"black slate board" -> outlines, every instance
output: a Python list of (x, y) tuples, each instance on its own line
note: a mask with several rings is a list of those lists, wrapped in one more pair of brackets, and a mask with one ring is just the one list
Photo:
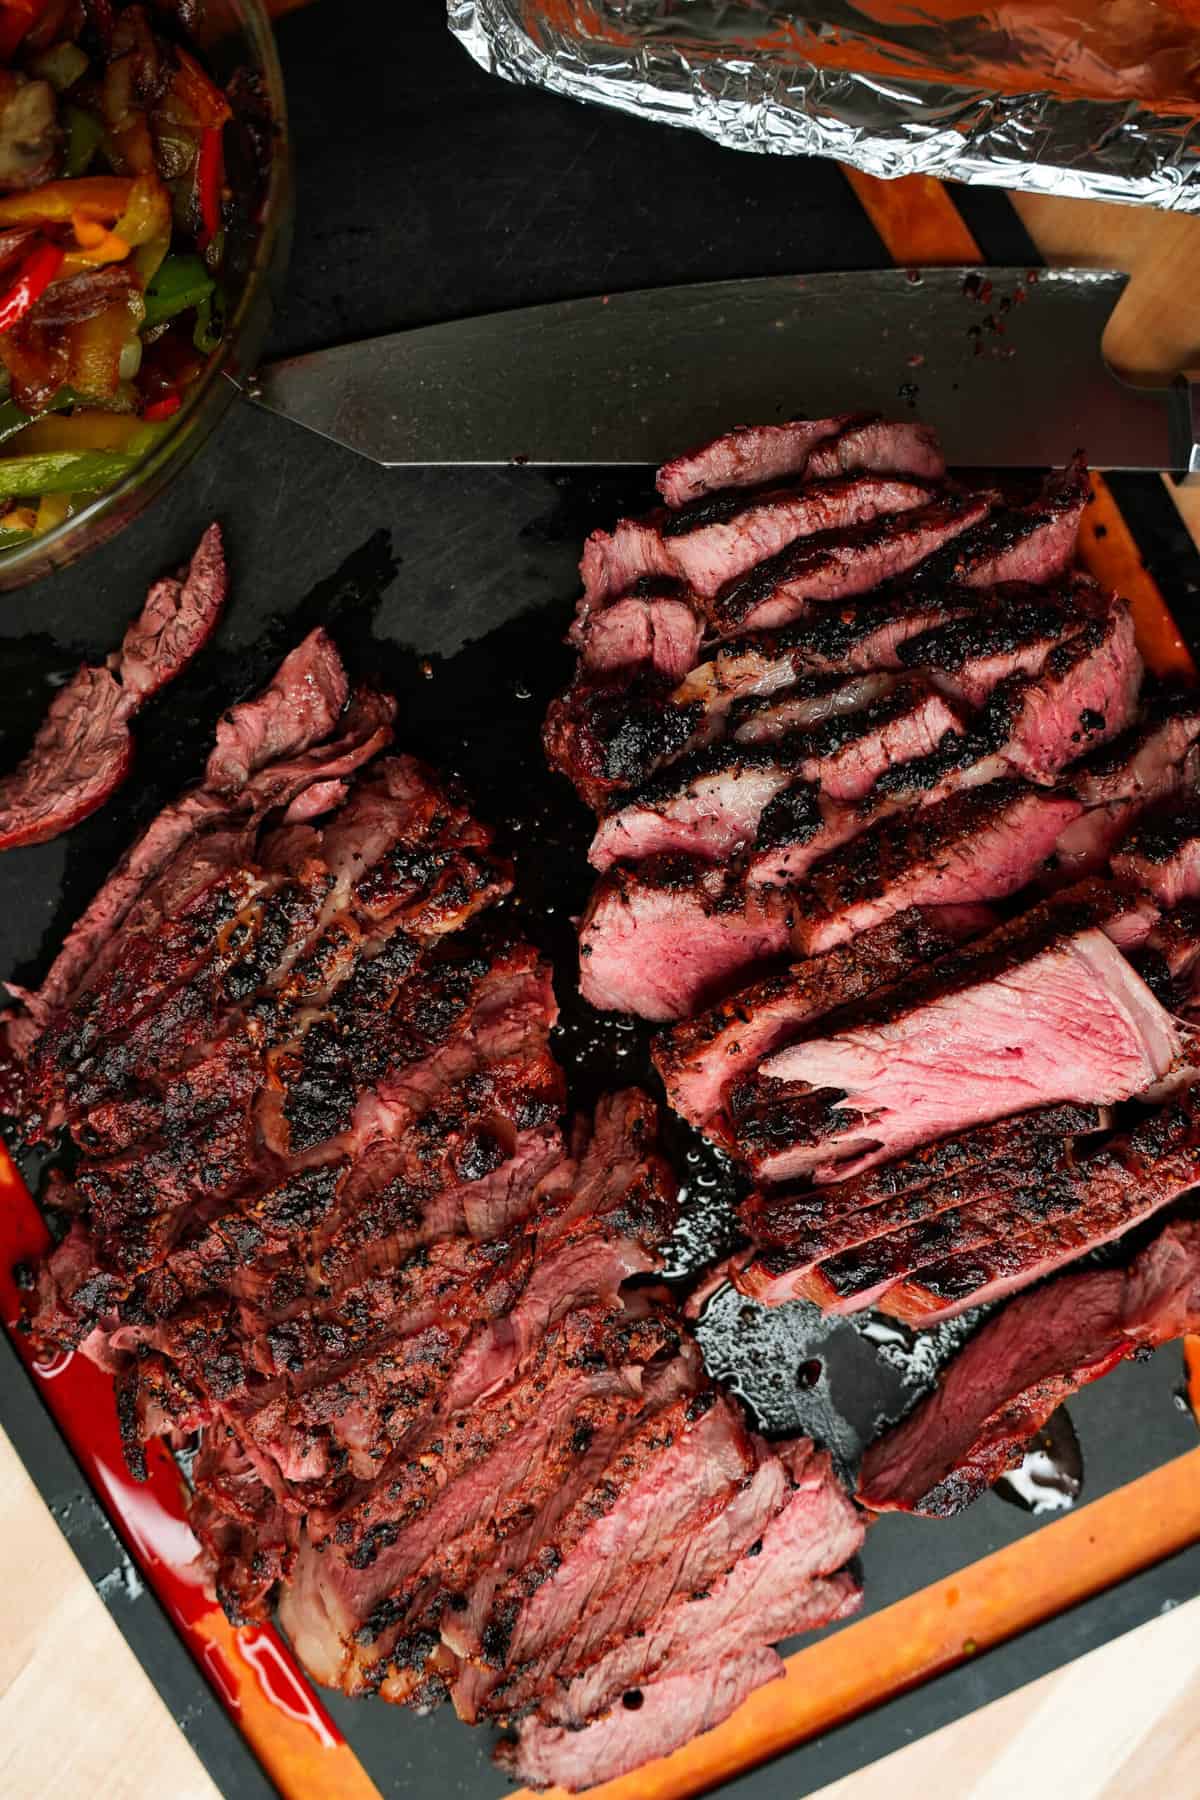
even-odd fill
[[(288, 647), (318, 620), (332, 628), (355, 674), (375, 677), (400, 695), (400, 742), (461, 773), (517, 851), (524, 926), (555, 954), (566, 1021), (561, 1043), (577, 1102), (644, 1069), (644, 1038), (624, 1023), (598, 1020), (572, 997), (569, 919), (585, 895), (583, 810), (542, 768), (536, 738), (545, 703), (570, 671), (560, 640), (574, 591), (579, 542), (588, 528), (648, 498), (647, 476), (504, 469), (388, 472), (246, 407), (235, 407), (208, 449), (150, 516), (84, 565), (5, 601), (0, 619), (0, 765), (19, 757), (56, 683), (79, 659), (109, 650), (150, 578), (182, 557), (211, 516), (225, 525), (235, 574), (235, 600), (213, 646), (139, 721), (137, 778), (100, 815), (56, 843), (0, 857), (0, 970), (33, 978), (132, 833), (200, 769), (219, 709), (262, 682)], [(510, 305), (664, 282), (882, 263), (887, 258), (833, 164), (732, 156), (698, 139), (488, 81), (447, 38), (436, 0), (401, 7), (364, 10), (362, 35), (351, 35), (323, 6), (287, 19), (279, 33), (291, 97), (299, 195), (295, 262), (272, 346), (278, 353)], [(731, 1787), (751, 1800), (798, 1795), (1113, 1635), (1200, 1588), (1200, 1551), (1192, 1551)], [(265, 1791), (262, 1777), (136, 1579), (7, 1348), (0, 1415), (101, 1593), (225, 1793), (239, 1797)], [(849, 1456), (881, 1413), (899, 1411), (913, 1392), (850, 1325), (828, 1338), (807, 1309), (717, 1332), (722, 1300), (704, 1327), (710, 1353), (776, 1428), (809, 1425)], [(1093, 1388), (1075, 1404), (1090, 1500), (1195, 1445), (1195, 1426), (1174, 1402), (1178, 1355), (1168, 1351)], [(504, 1785), (487, 1762), (487, 1739), (443, 1715), (422, 1722), (378, 1705), (333, 1700), (332, 1712), (385, 1795), (489, 1795)], [(991, 1497), (947, 1527), (887, 1519), (872, 1533), (864, 1560), (869, 1607), (881, 1607), (1035, 1529), (1039, 1522)], [(1194, 606), (1196, 562), (1158, 483), (1130, 480), (1120, 496), (1183, 618)], [(696, 1221), (679, 1266), (717, 1247), (728, 1228), (728, 1183), (711, 1161), (679, 1139)], [(1012, 213), (993, 196), (969, 196), (965, 209), (989, 256), (1027, 263), (1033, 255)], [(796, 1370), (817, 1358), (823, 1366), (816, 1384), (797, 1385)]]

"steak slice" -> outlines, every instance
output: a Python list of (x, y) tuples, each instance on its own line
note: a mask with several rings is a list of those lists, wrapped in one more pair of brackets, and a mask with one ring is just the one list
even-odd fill
[(596, 530), (587, 541), (579, 567), (585, 590), (580, 613), (581, 625), (591, 611), (622, 595), (644, 576), (680, 581), (703, 601), (761, 561), (799, 539), (858, 526), (875, 519), (926, 505), (933, 497), (929, 486), (896, 477), (865, 474), (746, 495), (733, 491), (705, 497), (678, 511), (660, 510), (640, 520), (620, 519), (612, 534)]
[(120, 649), (99, 666), (84, 665), (56, 694), (25, 759), (0, 784), (0, 850), (46, 842), (96, 812), (127, 777), (134, 758), (129, 723), (141, 706), (179, 673), (205, 645), (215, 629), (226, 601), (227, 579), (220, 528), (213, 523), (204, 534), (185, 575), (153, 583), (139, 617), (129, 626)]
[(781, 425), (739, 426), (666, 462), (657, 472), (656, 486), (665, 504), (677, 509), (710, 493), (725, 489), (767, 486), (789, 477), (803, 477), (813, 446), (823, 439), (832, 437), (851, 421), (852, 415), (819, 420), (793, 420)]
[(580, 990), (584, 998), (600, 1010), (631, 1012), (651, 1020), (668, 1020), (686, 1016), (713, 1000), (750, 966), (786, 954), (790, 940), (792, 912), (787, 896), (770, 890), (749, 891), (737, 875), (690, 857), (651, 858), (635, 866), (615, 865), (597, 883), (579, 928)]
[(1193, 1222), (1166, 1228), (1126, 1270), (1092, 1270), (1059, 1278), (1035, 1293), (1017, 1299), (981, 1330), (944, 1372), (935, 1391), (900, 1425), (867, 1449), (859, 1480), (859, 1498), (874, 1511), (904, 1510), (941, 1518), (961, 1510), (1022, 1459), (1028, 1441), (1063, 1401), (1142, 1346), (1161, 1344), (1200, 1325), (1200, 1232)]
[(975, 931), (989, 930), (993, 920), (952, 909), (923, 911), (915, 908), (901, 912), (847, 944), (746, 987), (708, 1011), (658, 1034), (652, 1054), (672, 1106), (692, 1124), (704, 1130), (721, 1110), (726, 1093), (800, 1027), (930, 964)]
[(846, 420), (835, 434), (821, 437), (813, 448), (806, 469), (807, 479), (828, 478), (857, 468), (908, 474), (937, 482), (945, 475), (945, 460), (935, 434), (930, 428), (913, 421), (888, 421), (865, 416)]
[[(316, 1680), (352, 1693), (383, 1679), (391, 1653), (441, 1593), (464, 1595), (488, 1556), (566, 1486), (573, 1503), (575, 1463), (596, 1479), (588, 1453), (594, 1438), (605, 1444), (669, 1407), (695, 1383), (695, 1357), (669, 1359), (671, 1331), (604, 1306), (569, 1310), (543, 1339), (521, 1375), (461, 1418), (447, 1417), (439, 1435), (426, 1429), (426, 1466), (398, 1458), (337, 1512), (310, 1518), (292, 1586), (284, 1593), (279, 1613), (299, 1657)], [(656, 1374), (645, 1367), (659, 1353), (665, 1360)], [(424, 1654), (436, 1644), (436, 1618)]]
[[(664, 591), (636, 592), (589, 616), (579, 631), (582, 668), (593, 676), (613, 676), (636, 670), (649, 670), (673, 684), (682, 680), (697, 660), (704, 627), (703, 616), (684, 593), (658, 583)], [(640, 584), (653, 589), (655, 583)]]
[(981, 735), (1003, 745), (1003, 756), (1008, 769), (1038, 781), (1050, 781), (1085, 748), (1101, 745), (1125, 729), (1135, 714), (1143, 667), (1135, 645), (1132, 615), (1126, 601), (1115, 600), (1100, 617), (1089, 619), (1079, 632), (1051, 650), (1038, 674), (1009, 676), (994, 689), (980, 727)]
[(1153, 815), (1138, 828), (1112, 859), (1112, 871), (1118, 878), (1135, 882), (1168, 909), (1182, 901), (1200, 899), (1200, 799), (1192, 797), (1186, 805), (1169, 813)]
[(665, 503), (676, 509), (716, 490), (766, 486), (788, 477), (831, 478), (858, 470), (912, 475), (928, 481), (941, 480), (946, 468), (935, 434), (917, 423), (884, 421), (874, 416), (846, 416), (822, 420), (792, 420), (783, 425), (739, 427), (666, 463), (659, 469), (656, 486)]
[(880, 1309), (922, 1327), (1020, 1290), (1089, 1251), (1113, 1240), (1166, 1206), (1200, 1180), (1200, 1159), (1193, 1103), (1190, 1090), (1133, 1129), (1126, 1137), (1111, 1140), (1077, 1168), (1079, 1205), (1063, 1217), (1029, 1229), (1026, 1233), (928, 1264), (885, 1294)]
[[(979, 601), (963, 589), (958, 596), (894, 594), (826, 608), (780, 632), (761, 634), (717, 647), (710, 661), (695, 666), (671, 694), (643, 681), (625, 685), (578, 680), (549, 710), (543, 735), (548, 761), (570, 779), (586, 802), (600, 810), (611, 795), (639, 786), (666, 762), (723, 737), (730, 711), (744, 703), (749, 724), (751, 703), (795, 691), (795, 700), (819, 699), (838, 678), (849, 679), (843, 701), (831, 710), (850, 711), (882, 692), (880, 672), (899, 668), (898, 648), (907, 637), (978, 607)], [(798, 727), (821, 721), (805, 716), (802, 703), (793, 720)]]
[(845, 1617), (859, 1605), (861, 1592), (851, 1575), (826, 1581), (862, 1548), (863, 1525), (832, 1471), (828, 1456), (802, 1442), (786, 1446), (761, 1467), (754, 1480), (780, 1490), (778, 1503), (760, 1538), (705, 1595), (678, 1595), (641, 1636), (625, 1638), (580, 1672), (564, 1689), (553, 1689), (539, 1700), (538, 1720), (576, 1730), (614, 1704), (626, 1690), (637, 1687), (667, 1666), (677, 1669), (707, 1665), (721, 1655), (787, 1639), (833, 1617)]
[[(1182, 1038), (1169, 1016), (1103, 931), (1074, 909), (1048, 906), (945, 958), (929, 976), (917, 975), (860, 1006), (832, 1037), (808, 1039), (778, 1052), (763, 1064), (758, 1079), (733, 1100), (738, 1152), (762, 1179), (779, 1180), (815, 1170), (819, 1179), (846, 1177), (921, 1143), (1028, 1108), (1069, 1099), (1104, 1106), (1140, 1093), (1167, 1075), (1182, 1055)], [(787, 1144), (788, 1111), (812, 1114), (819, 1095), (832, 1095), (814, 1116), (813, 1142)], [(962, 1070), (988, 1070), (987, 1082), (963, 1080)]]
[(1010, 582), (1047, 583), (1061, 575), (1073, 562), (1083, 509), (1092, 496), (1086, 458), (1080, 451), (1063, 470), (1049, 475), (1038, 498), (1024, 507), (1001, 508), (967, 537), (930, 562), (921, 575), (934, 582), (950, 581), (987, 589)]
[(658, 775), (637, 796), (604, 818), (589, 850), (589, 861), (602, 871), (616, 860), (670, 852), (695, 853), (717, 861), (754, 838), (763, 812), (772, 799), (798, 780), (812, 783), (836, 802), (861, 798), (887, 768), (929, 754), (946, 733), (963, 730), (961, 718), (934, 689), (910, 677), (861, 710), (833, 716), (822, 723), (774, 742), (747, 746), (734, 741), (690, 755)]
[(553, 1542), (498, 1589), (480, 1637), (483, 1663), (466, 1666), (453, 1687), (455, 1709), (468, 1721), (504, 1713), (533, 1695), (560, 1671), (565, 1674), (612, 1633), (626, 1632), (655, 1615), (678, 1587), (702, 1586), (740, 1554), (717, 1532), (716, 1543), (697, 1529), (716, 1509), (723, 1513), (754, 1470), (757, 1452), (737, 1413), (712, 1389), (679, 1400), (624, 1445), (593, 1494), (582, 1497), (560, 1523)]
[[(978, 1128), (958, 1139), (991, 1132), (998, 1148), (990, 1160), (971, 1168), (969, 1187), (958, 1172), (856, 1207), (853, 1193), (842, 1195), (838, 1188), (859, 1189), (870, 1177), (824, 1189), (780, 1194), (770, 1190), (753, 1194), (740, 1210), (743, 1223), (770, 1263), (762, 1278), (771, 1283), (785, 1272), (794, 1290), (831, 1307), (841, 1295), (857, 1296), (868, 1284), (869, 1257), (894, 1257), (906, 1252), (907, 1233), (957, 1209), (974, 1209), (976, 1204), (1003, 1195), (1016, 1205), (1031, 1183), (1047, 1183), (1047, 1193), (1038, 1190), (1039, 1203), (1053, 1204), (1048, 1191), (1063, 1158), (1065, 1140), (1105, 1129), (1110, 1119), (1106, 1109), (1068, 1104), (1040, 1108), (998, 1126)], [(865, 1250), (861, 1262), (845, 1261), (832, 1270), (826, 1260)], [(751, 1292), (755, 1281), (744, 1271), (737, 1284)], [(811, 1288), (801, 1281), (822, 1264)], [(842, 1282), (842, 1270), (853, 1277)]]
[(1069, 880), (1103, 869), (1114, 849), (1147, 808), (1200, 783), (1200, 699), (1194, 691), (1166, 688), (1144, 700), (1137, 721), (1115, 739), (1062, 771), (1061, 784), (1084, 804), (1085, 815), (1065, 831), (1055, 852), (1059, 877)]
[(992, 496), (950, 493), (902, 513), (840, 531), (830, 531), (799, 540), (706, 598), (709, 621), (721, 636), (782, 626), (806, 613), (813, 603), (828, 603), (864, 593), (917, 567), (938, 548), (987, 517)]
[(794, 913), (793, 941), (805, 955), (817, 955), (912, 905), (974, 904), (1003, 898), (1026, 885), (1050, 855), (1061, 830), (1078, 815), (1078, 803), (1067, 797), (1051, 795), (1016, 781), (998, 781), (957, 793), (912, 814), (886, 818), (809, 868), (805, 886), (789, 890), (788, 903)]
[(643, 1689), (635, 1690), (637, 1697), (577, 1732), (564, 1727), (525, 1727), (516, 1746), (501, 1742), (496, 1758), (507, 1773), (535, 1788), (559, 1786), (573, 1792), (608, 1782), (674, 1750), (725, 1721), (755, 1689), (784, 1674), (784, 1665), (775, 1651), (762, 1647), (733, 1653), (710, 1666), (677, 1674), (669, 1669)]
[(123, 927), (156, 930), (167, 895), (172, 909), (181, 904), (184, 882), (196, 890), (232, 861), (245, 859), (248, 834), (269, 809), (286, 805), (313, 784), (352, 773), (388, 742), (395, 703), (382, 696), (363, 693), (347, 713), (341, 735), (323, 746), (345, 703), (348, 686), (331, 641), (318, 629), (288, 656), (264, 693), (231, 709), (218, 729), (224, 743), (209, 761), (210, 778), (227, 785), (240, 758), (243, 765), (254, 753), (233, 748), (240, 740), (278, 747), (278, 760), (258, 763), (240, 791), (201, 784), (164, 809), (126, 853), (69, 933), (37, 994), (20, 995), (30, 1019), (20, 1021), (25, 1044), (44, 1025), (52, 1010), (68, 999), (83, 980), (94, 981), (123, 952)]
[(898, 657), (904, 667), (925, 671), (947, 692), (966, 706), (980, 706), (999, 683), (1012, 675), (1038, 673), (1052, 650), (1082, 629), (1088, 617), (1073, 604), (1072, 590), (1049, 591), (1032, 586), (999, 587), (980, 607), (908, 639), (899, 646)]

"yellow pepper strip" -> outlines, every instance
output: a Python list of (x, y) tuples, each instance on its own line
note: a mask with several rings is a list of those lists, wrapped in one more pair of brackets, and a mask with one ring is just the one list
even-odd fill
[(132, 178), (112, 176), (85, 176), (70, 180), (49, 182), (25, 192), (0, 196), (0, 226), (19, 225), (40, 221), (70, 223), (76, 210), (95, 220), (119, 220), (129, 206), (135, 183)]
[(69, 516), (71, 509), (71, 495), (64, 493), (51, 493), (41, 496), (36, 512), (34, 530), (40, 534), (52, 529), (61, 523)]
[(31, 423), (20, 435), (21, 454), (38, 454), (88, 450), (109, 450), (133, 454), (146, 447), (155, 435), (137, 415), (120, 414), (98, 409), (79, 409), (69, 416), (48, 415)]
[(155, 173), (139, 174), (132, 182), (126, 203), (114, 226), (114, 232), (132, 248), (170, 237), (172, 225), (170, 199), (166, 189)]
[(129, 255), (131, 246), (125, 239), (116, 232), (89, 218), (82, 211), (76, 210), (71, 215), (72, 226), (79, 249), (78, 254), (87, 264), (95, 266), (122, 261)]

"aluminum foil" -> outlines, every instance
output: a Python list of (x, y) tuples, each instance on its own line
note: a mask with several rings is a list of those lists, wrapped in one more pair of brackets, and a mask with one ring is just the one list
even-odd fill
[(937, 0), (937, 12), (898, 0), (831, 1), (817, 14), (763, 0), (447, 0), (450, 28), (483, 68), (512, 80), (701, 132), (721, 145), (753, 152), (828, 156), (883, 178), (917, 173), (1036, 192), (1200, 212), (1200, 36), (1162, 0), (1009, 0), (973, 14), (955, 0)]

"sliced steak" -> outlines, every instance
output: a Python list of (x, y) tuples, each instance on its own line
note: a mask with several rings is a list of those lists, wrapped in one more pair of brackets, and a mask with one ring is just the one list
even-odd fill
[(128, 725), (141, 706), (179, 673), (207, 642), (221, 616), (228, 588), (220, 527), (209, 526), (184, 576), (158, 581), (150, 589), (140, 616), (129, 626), (120, 649), (99, 666), (83, 666), (57, 693), (26, 757), (0, 784), (0, 850), (48, 841), (95, 812), (124, 781), (132, 765), (134, 746)]
[(1085, 806), (1085, 815), (1063, 833), (1056, 852), (1056, 866), (1061, 879), (1073, 880), (1103, 868), (1111, 854), (1146, 809), (1200, 783), (1200, 699), (1194, 691), (1167, 688), (1144, 700), (1137, 721), (1111, 742), (1063, 770), (1060, 783)]
[(1134, 882), (1151, 894), (1165, 907), (1172, 908), (1182, 901), (1200, 899), (1200, 800), (1193, 797), (1187, 805), (1167, 813), (1151, 815), (1124, 843), (1120, 851), (1112, 859), (1113, 873), (1119, 878)]
[(797, 539), (853, 528), (880, 517), (926, 506), (933, 491), (926, 485), (894, 477), (866, 474), (747, 495), (731, 492), (708, 496), (678, 511), (661, 510), (641, 520), (621, 519), (611, 533), (595, 531), (586, 543), (580, 567), (585, 590), (579, 620), (628, 591), (639, 579), (649, 576), (680, 581), (703, 600)]
[(838, 715), (776, 741), (747, 746), (734, 741), (688, 756), (656, 777), (635, 798), (603, 819), (588, 854), (593, 866), (603, 870), (617, 860), (669, 852), (692, 853), (718, 861), (755, 838), (763, 812), (773, 799), (799, 780), (812, 784), (836, 803), (861, 799), (884, 771), (898, 763), (930, 754), (946, 733), (962, 731), (963, 720), (934, 689), (910, 677), (861, 710)]
[(1067, 1213), (1016, 1236), (927, 1264), (883, 1295), (881, 1310), (922, 1327), (1020, 1290), (1085, 1253), (1120, 1236), (1172, 1202), (1200, 1180), (1200, 1160), (1194, 1104), (1188, 1091), (1122, 1138), (1111, 1140), (1077, 1168), (1078, 1204)]
[(972, 904), (1000, 899), (1025, 886), (1050, 856), (1060, 832), (1079, 814), (1078, 802), (1012, 781), (999, 781), (955, 794), (912, 815), (886, 818), (807, 870), (806, 886), (789, 890), (789, 903), (795, 913), (794, 942), (803, 953), (814, 956), (913, 905)]
[[(1038, 1109), (1025, 1117), (1046, 1121), (1046, 1136), (1034, 1136), (1032, 1126), (1004, 1143), (1004, 1128), (991, 1127), (1005, 1146), (987, 1163), (972, 1169), (968, 1185), (959, 1174), (944, 1177), (857, 1208), (834, 1187), (828, 1209), (819, 1205), (826, 1189), (779, 1195), (772, 1191), (752, 1195), (740, 1210), (744, 1225), (762, 1250), (763, 1269), (756, 1276), (774, 1287), (785, 1275), (793, 1293), (814, 1299), (826, 1310), (856, 1310), (893, 1280), (965, 1241), (967, 1230), (990, 1229), (998, 1217), (997, 1200), (1013, 1210), (1020, 1230), (1041, 1214), (1028, 1212), (1029, 1205), (1049, 1209), (1054, 1203), (1053, 1188), (1069, 1138), (1099, 1131), (1108, 1121), (1107, 1108), (1066, 1105)], [(755, 1287), (755, 1277), (742, 1273), (737, 1284), (748, 1291)], [(860, 1183), (838, 1184), (853, 1189)]]
[(858, 1483), (860, 1499), (873, 1511), (904, 1510), (941, 1518), (961, 1510), (1023, 1458), (1027, 1444), (1059, 1404), (1141, 1347), (1164, 1342), (1200, 1326), (1200, 1233), (1192, 1223), (1170, 1226), (1125, 1270), (1093, 1270), (1061, 1277), (1033, 1294), (1022, 1296), (987, 1324), (947, 1368), (935, 1391), (899, 1426), (869, 1448)]
[(658, 472), (657, 487), (666, 504), (677, 509), (715, 490), (764, 486), (788, 477), (831, 478), (858, 470), (907, 474), (931, 481), (939, 481), (945, 472), (944, 459), (934, 433), (918, 423), (885, 421), (873, 416), (846, 416), (821, 420), (794, 420), (782, 425), (739, 427), (666, 463)]
[(988, 521), (930, 563), (921, 576), (935, 582), (960, 582), (972, 587), (989, 588), (1008, 582), (1047, 583), (1059, 577), (1073, 561), (1083, 510), (1092, 494), (1085, 456), (1079, 452), (1068, 466), (1048, 477), (1041, 495), (1027, 506), (998, 509)]
[(828, 603), (864, 593), (915, 568), (941, 546), (983, 520), (991, 508), (991, 496), (948, 494), (911, 510), (841, 531), (831, 531), (798, 541), (711, 595), (707, 601), (708, 617), (721, 636), (782, 626), (804, 615), (814, 603)]
[(806, 875), (818, 860), (909, 808), (935, 806), (959, 792), (1019, 773), (1045, 784), (1077, 754), (1082, 741), (1096, 741), (1119, 729), (1134, 705), (1141, 665), (1134, 646), (1130, 616), (1122, 601), (1096, 618), (1081, 619), (1077, 633), (1051, 652), (1037, 675), (1011, 675), (997, 685), (984, 708), (965, 730), (944, 732), (934, 750), (881, 768), (873, 786), (852, 806), (799, 784), (776, 795), (762, 811), (749, 870), (751, 881), (785, 885)]
[[(1104, 933), (1103, 894), (1078, 903), (1043, 906), (990, 936), (946, 956), (928, 976), (916, 975), (853, 1011), (836, 1036), (808, 1039), (778, 1052), (763, 1064), (758, 1080), (733, 1101), (739, 1153), (760, 1174), (774, 1181), (815, 1170), (822, 1179), (842, 1177), (974, 1124), (1064, 1099), (1104, 1105), (1140, 1093), (1164, 1077), (1182, 1055), (1182, 1040), (1172, 1020)], [(821, 1104), (810, 1143), (780, 1144), (780, 1138), (790, 1107), (813, 1110), (820, 1095), (832, 1096)], [(963, 1081), (961, 1070), (986, 1067), (989, 1082)]]
[(704, 627), (703, 616), (683, 591), (674, 592), (667, 591), (631, 594), (590, 616), (580, 630), (581, 666), (593, 676), (609, 676), (635, 670), (649, 670), (673, 684), (683, 679), (697, 660)]
[(807, 479), (829, 478), (858, 468), (903, 473), (934, 481), (940, 480), (945, 474), (945, 460), (936, 436), (930, 428), (913, 421), (898, 422), (862, 417), (847, 420), (835, 434), (819, 439), (812, 451), (806, 469)]
[(820, 440), (831, 438), (852, 421), (851, 415), (819, 420), (793, 420), (781, 425), (737, 427), (668, 461), (658, 471), (655, 484), (666, 505), (677, 509), (710, 493), (724, 489), (762, 487), (790, 477), (803, 477), (812, 449)]
[(623, 1704), (580, 1731), (534, 1724), (523, 1728), (516, 1745), (501, 1743), (496, 1757), (507, 1773), (535, 1788), (559, 1786), (573, 1792), (611, 1781), (674, 1750), (726, 1720), (755, 1689), (784, 1674), (784, 1665), (775, 1651), (762, 1647), (733, 1653), (711, 1666), (676, 1674), (670, 1671), (630, 1695), (628, 1705)]
[(981, 734), (1004, 746), (1001, 753), (1008, 768), (1033, 780), (1050, 781), (1083, 750), (1103, 744), (1125, 729), (1135, 714), (1143, 667), (1135, 645), (1132, 615), (1126, 602), (1118, 600), (1099, 618), (1089, 619), (1080, 632), (1050, 651), (1039, 674), (1010, 676), (992, 692), (980, 728)]
[[(579, 680), (549, 708), (543, 736), (549, 762), (570, 779), (586, 802), (599, 810), (611, 796), (638, 787), (666, 762), (724, 737), (729, 714), (740, 706), (752, 737), (751, 708), (755, 701), (796, 701), (794, 725), (804, 727), (836, 712), (850, 711), (883, 693), (884, 671), (898, 669), (897, 650), (907, 637), (972, 610), (979, 603), (963, 589), (957, 597), (893, 595), (825, 609), (785, 630), (737, 641), (716, 650), (711, 660), (694, 667), (671, 694), (644, 680), (623, 684)], [(819, 706), (822, 696), (841, 688), (827, 715)], [(806, 716), (807, 701), (815, 702), (816, 717)]]
[(737, 992), (713, 1008), (658, 1035), (652, 1054), (672, 1106), (694, 1125), (702, 1129), (721, 1109), (726, 1092), (799, 1028), (930, 963), (976, 931), (988, 930), (993, 922), (986, 913), (977, 918), (954, 911), (908, 909), (823, 956), (799, 963)]
[(456, 1710), (468, 1720), (502, 1714), (534, 1695), (559, 1673), (567, 1675), (603, 1647), (610, 1635), (627, 1633), (652, 1619), (674, 1593), (701, 1586), (726, 1570), (740, 1553), (737, 1538), (699, 1530), (707, 1518), (724, 1513), (754, 1469), (757, 1452), (735, 1412), (711, 1390), (680, 1401), (636, 1439), (629, 1439), (593, 1494), (582, 1498), (560, 1524), (554, 1540), (519, 1574), (498, 1589), (480, 1639), (484, 1664), (466, 1667), (453, 1687)]
[[(247, 851), (246, 834), (269, 809), (286, 804), (319, 781), (352, 773), (390, 741), (394, 702), (381, 695), (361, 693), (347, 713), (340, 736), (321, 746), (336, 724), (347, 695), (347, 682), (331, 641), (318, 629), (286, 658), (272, 683), (257, 697), (231, 709), (218, 728), (218, 748), (209, 759), (209, 777), (220, 785), (195, 787), (162, 811), (129, 849), (69, 933), (37, 994), (20, 996), (36, 1027), (86, 978), (93, 980), (121, 953), (121, 927), (153, 929), (166, 895), (177, 908), (185, 880), (195, 891)], [(229, 791), (237, 766), (256, 765), (244, 786)], [(279, 751), (276, 761), (255, 761), (271, 745)]]
[(640, 1685), (665, 1667), (686, 1668), (711, 1663), (719, 1655), (780, 1641), (854, 1610), (862, 1597), (851, 1575), (825, 1582), (861, 1548), (864, 1527), (832, 1472), (828, 1457), (803, 1444), (780, 1447), (789, 1467), (773, 1455), (754, 1480), (780, 1490), (774, 1513), (761, 1536), (706, 1595), (678, 1595), (642, 1635), (624, 1639), (581, 1672), (564, 1690), (552, 1690), (539, 1701), (540, 1720), (576, 1730), (614, 1704), (626, 1690)]
[(1007, 586), (994, 591), (979, 608), (902, 642), (897, 653), (903, 666), (925, 671), (947, 692), (965, 705), (980, 706), (1000, 682), (1014, 675), (1038, 673), (1050, 652), (1083, 628), (1088, 616), (1073, 604), (1071, 589), (1051, 591), (1028, 586)]
[(580, 988), (584, 998), (601, 1010), (632, 1012), (650, 1020), (682, 1018), (711, 1002), (755, 964), (784, 955), (789, 947), (792, 915), (787, 897), (769, 890), (749, 891), (737, 876), (689, 857), (652, 858), (635, 866), (614, 865), (597, 884), (580, 925)]

